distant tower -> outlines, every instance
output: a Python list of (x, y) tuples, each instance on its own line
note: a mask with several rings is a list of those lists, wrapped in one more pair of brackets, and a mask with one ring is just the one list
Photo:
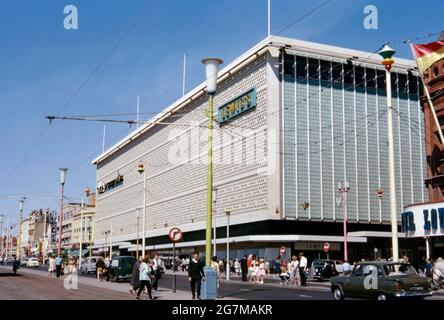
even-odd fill
[[(442, 146), (438, 133), (436, 125), (425, 95), (421, 97), (424, 110), (425, 132), (425, 137), (427, 161), (427, 178), (425, 182), (429, 195), (429, 201), (444, 201), (444, 146)], [(440, 59), (428, 68), (424, 74), (424, 80), (430, 94), (431, 98), (433, 104), (442, 129), (444, 130), (444, 59)], [(439, 37), (438, 41), (444, 41), (444, 31)]]

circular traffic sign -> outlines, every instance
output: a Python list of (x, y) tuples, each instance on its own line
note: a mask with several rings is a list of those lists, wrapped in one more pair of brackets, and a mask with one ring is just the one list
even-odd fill
[(183, 233), (182, 232), (179, 228), (175, 227), (169, 231), (168, 236), (170, 240), (170, 241), (174, 242), (178, 242), (182, 240), (183, 237)]
[(326, 254), (328, 251), (329, 251), (330, 247), (329, 243), (327, 242), (325, 242), (323, 246), (323, 249)]

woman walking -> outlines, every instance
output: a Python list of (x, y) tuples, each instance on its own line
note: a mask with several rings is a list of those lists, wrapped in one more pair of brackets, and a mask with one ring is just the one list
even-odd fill
[(218, 260), (216, 256), (215, 256), (212, 258), (211, 267), (215, 270), (217, 278), (217, 288), (221, 287), (220, 286), (221, 278), (221, 274), (220, 272)]
[(56, 268), (55, 261), (54, 257), (52, 256), (51, 255), (49, 259), (48, 276), (52, 276), (54, 273)]
[(151, 292), (151, 280), (150, 282), (151, 275), (151, 271), (152, 271), (151, 267), (149, 263), (150, 262), (148, 257), (145, 257), (140, 265), (139, 272), (140, 287), (139, 288), (137, 294), (136, 299), (140, 299), (140, 295), (144, 290), (146, 287), (150, 299), (153, 299)]
[(141, 256), (140, 256), (133, 266), (132, 275), (130, 285), (131, 285), (131, 289), (128, 291), (132, 294), (135, 294), (139, 288), (140, 286), (139, 274), (140, 275), (139, 269), (143, 259), (142, 258)]
[(236, 275), (239, 276), (240, 276), (241, 270), (241, 266), (240, 262), (238, 258), (236, 258), (234, 263), (234, 267)]
[(259, 263), (258, 272), (258, 282), (259, 284), (263, 284), (264, 282), (264, 278), (266, 273), (265, 268), (265, 264), (264, 259), (261, 258)]

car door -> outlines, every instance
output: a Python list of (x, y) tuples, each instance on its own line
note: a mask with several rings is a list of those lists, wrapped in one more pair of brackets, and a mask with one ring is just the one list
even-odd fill
[(355, 266), (355, 267), (352, 274), (349, 276), (344, 277), (343, 290), (345, 295), (348, 296), (355, 296), (359, 293), (358, 288), (361, 284), (363, 279), (363, 266), (359, 264)]
[(363, 269), (363, 276), (361, 286), (359, 290), (359, 296), (367, 298), (374, 298), (376, 294), (380, 288), (380, 282), (383, 275), (382, 270), (379, 266), (371, 264), (366, 264)]

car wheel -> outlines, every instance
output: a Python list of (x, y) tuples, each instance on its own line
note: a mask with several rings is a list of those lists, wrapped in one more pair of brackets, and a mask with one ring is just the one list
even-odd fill
[(335, 300), (340, 301), (340, 300), (344, 300), (344, 296), (341, 289), (339, 287), (335, 287), (333, 290), (333, 295)]
[(378, 299), (376, 300), (384, 301), (388, 300), (388, 298), (386, 294), (381, 292), (382, 293), (378, 293), (376, 298)]

